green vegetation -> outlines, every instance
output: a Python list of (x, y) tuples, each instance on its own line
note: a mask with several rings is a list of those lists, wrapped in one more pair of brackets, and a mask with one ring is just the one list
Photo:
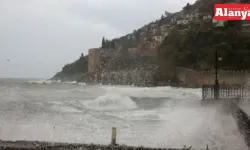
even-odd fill
[(104, 38), (106, 37), (103, 37), (102, 42), (102, 48), (110, 48), (111, 46), (111, 42), (108, 40)]
[(88, 70), (88, 55), (84, 56), (85, 55), (81, 54), (80, 58), (74, 62), (70, 64), (66, 64), (62, 69), (62, 71), (57, 73), (53, 78), (56, 79), (61, 79), (65, 77), (67, 78), (68, 77), (72, 75), (78, 74), (82, 74), (87, 72)]
[[(176, 66), (181, 67), (200, 70), (210, 70), (214, 68), (214, 59), (215, 50), (219, 50), (218, 51), (219, 56), (223, 58), (219, 63), (220, 69), (230, 69), (235, 70), (246, 69), (250, 69), (250, 42), (249, 37), (244, 36), (244, 32), (241, 32), (242, 28), (241, 21), (227, 21), (225, 26), (220, 28), (216, 28), (204, 22), (201, 24), (189, 23), (188, 27), (186, 26), (177, 26), (170, 32), (168, 37), (164, 41), (161, 46), (158, 50), (159, 71), (169, 77), (173, 77), (175, 73)], [(191, 6), (188, 2), (183, 8), (183, 12), (187, 14), (191, 12), (197, 11), (200, 13), (209, 14), (213, 14), (213, 4), (221, 2), (222, 3), (230, 2), (230, 0), (198, 0)], [(179, 30), (184, 28), (188, 29), (184, 35)]]
[(188, 4), (184, 7), (183, 6), (183, 10), (186, 14), (187, 13), (191, 12), (192, 8), (192, 4), (191, 6), (190, 3), (186, 3)]
[(250, 50), (250, 42), (249, 37), (244, 37), (240, 31), (240, 25), (239, 21), (235, 22), (228, 22), (225, 28), (214, 28), (205, 32), (200, 28), (196, 28), (196, 30), (188, 30), (186, 34), (182, 35), (177, 29), (173, 29), (167, 38), (166, 38), (158, 51), (160, 64), (162, 71), (167, 70), (175, 66), (179, 66), (187, 68), (204, 70), (209, 69), (213, 69), (214, 65), (214, 54), (216, 49), (218, 50), (218, 54), (223, 60), (219, 62), (220, 68), (237, 69), (250, 69), (250, 56), (249, 58)]

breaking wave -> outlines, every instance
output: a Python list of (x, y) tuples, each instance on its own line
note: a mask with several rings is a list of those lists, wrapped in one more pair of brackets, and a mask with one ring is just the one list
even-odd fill
[(72, 84), (77, 84), (77, 81), (65, 81), (61, 83)]
[(46, 80), (39, 80), (37, 81), (28, 81), (25, 83), (36, 84), (48, 84), (57, 83), (61, 83), (61, 81), (60, 80), (56, 81)]
[(70, 84), (75, 84), (82, 85), (86, 85), (86, 83), (74, 81), (63, 81), (63, 82), (60, 80), (37, 80), (35, 81), (28, 81), (25, 83), (34, 84), (51, 84), (55, 83)]
[(84, 102), (84, 106), (88, 109), (97, 110), (127, 110), (136, 109), (137, 107), (136, 103), (128, 96), (126, 96), (118, 94), (111, 93), (107, 93), (106, 95), (100, 96), (93, 100), (89, 100)]
[(79, 85), (86, 85), (86, 83), (82, 82), (78, 82)]

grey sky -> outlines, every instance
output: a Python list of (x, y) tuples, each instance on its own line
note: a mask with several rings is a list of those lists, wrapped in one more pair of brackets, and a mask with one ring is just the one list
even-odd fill
[(188, 2), (192, 3), (196, 0), (0, 0), (0, 77), (27, 77), (48, 78), (52, 76), (61, 69), (64, 65), (77, 59), (82, 52), (86, 55), (89, 48), (99, 47), (103, 36), (110, 39), (124, 35), (131, 32), (147, 23), (157, 19), (167, 10), (171, 12), (178, 11)]

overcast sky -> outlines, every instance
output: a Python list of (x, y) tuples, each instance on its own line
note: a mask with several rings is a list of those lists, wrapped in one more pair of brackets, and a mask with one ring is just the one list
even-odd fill
[(77, 59), (83, 51), (86, 56), (89, 48), (99, 47), (103, 36), (110, 39), (124, 35), (152, 21), (157, 19), (167, 10), (171, 12), (179, 11), (188, 1), (192, 3), (196, 0), (0, 0), (0, 77), (13, 77), (26, 78), (24, 77), (48, 78), (52, 76), (61, 69), (64, 65)]

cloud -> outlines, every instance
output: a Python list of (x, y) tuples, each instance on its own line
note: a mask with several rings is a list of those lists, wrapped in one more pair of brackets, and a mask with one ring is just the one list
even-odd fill
[[(176, 11), (182, 8), (189, 0), (154, 0), (102, 0), (21, 0), (0, 0), (0, 50), (0, 77), (37, 77), (48, 78), (61, 69), (65, 64), (73, 61), (79, 57), (82, 52), (87, 54), (89, 48), (99, 47), (103, 36), (110, 39), (124, 35), (160, 17), (165, 10), (172, 11)], [(9, 63), (6, 59), (10, 59)]]

